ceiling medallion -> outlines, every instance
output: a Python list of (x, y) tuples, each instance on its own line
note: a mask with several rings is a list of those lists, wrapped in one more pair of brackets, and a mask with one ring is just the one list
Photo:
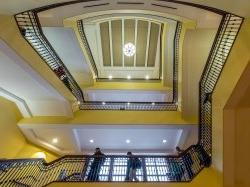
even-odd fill
[(129, 56), (127, 57), (132, 57), (135, 53), (136, 52), (136, 48), (134, 44), (130, 43), (126, 43), (128, 44), (125, 44), (123, 49), (124, 55)]

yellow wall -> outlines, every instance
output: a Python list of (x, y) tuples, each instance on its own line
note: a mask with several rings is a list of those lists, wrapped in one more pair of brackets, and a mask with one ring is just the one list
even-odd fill
[(250, 186), (250, 164), (249, 160), (250, 150), (248, 149), (249, 145), (249, 141), (250, 127), (249, 123), (250, 119), (250, 70), (250, 58), (248, 64), (236, 85), (224, 109), (223, 123), (224, 127), (223, 134), (224, 145), (223, 149), (224, 153), (223, 158), (223, 164), (224, 173), (223, 171), (224, 179), (224, 186), (229, 187), (233, 186), (246, 187)]
[(162, 82), (95, 82), (94, 86), (93, 87), (89, 87), (89, 89), (125, 89), (142, 90), (164, 90), (162, 91), (170, 90), (170, 88), (166, 87), (163, 86)]
[(37, 158), (37, 154), (35, 153), (41, 152), (45, 154), (46, 155), (46, 159), (44, 159), (48, 162), (50, 162), (54, 160), (58, 159), (59, 156), (55, 154), (45, 150), (44, 149), (29, 143), (26, 143), (22, 148), (17, 154), (15, 158)]
[(16, 155), (22, 148), (25, 144), (25, 139), (16, 125), (17, 123), (21, 118), (22, 117), (15, 104), (1, 97), (0, 98), (0, 135), (1, 139), (0, 144), (0, 158), (14, 158)]
[(172, 111), (174, 112), (166, 111), (79, 111), (75, 114), (75, 118), (70, 122), (72, 123), (76, 123), (80, 122), (84, 120), (87, 123), (94, 123), (101, 124), (99, 123), (114, 124), (191, 124), (189, 123), (197, 124), (196, 121), (187, 121), (183, 119), (182, 120), (181, 113), (179, 112)]
[(238, 36), (233, 47), (227, 62), (223, 70), (213, 95), (213, 136), (213, 163), (214, 167), (215, 167), (221, 171), (223, 171), (223, 130), (224, 132), (223, 125), (223, 110), (241, 75), (244, 70), (248, 64), (250, 59), (250, 19), (246, 19)]
[(27, 143), (25, 138), (17, 126), (18, 121), (23, 117), (21, 115), (15, 104), (7, 100), (2, 97), (0, 97), (0, 135), (1, 139), (0, 144), (0, 158), (30, 158), (34, 157), (34, 153), (39, 152), (43, 152), (47, 155), (46, 161), (51, 161), (57, 158), (57, 156), (46, 151), (31, 144)]
[(132, 186), (141, 187), (153, 187), (151, 186), (158, 187), (221, 187), (222, 182), (220, 177), (218, 173), (214, 170), (210, 168), (211, 169), (204, 169), (192, 182), (186, 183), (163, 183), (165, 182), (159, 183), (111, 183), (53, 183), (47, 186), (52, 187), (60, 187), (64, 186), (79, 187), (77, 186), (86, 187), (134, 187)]
[(82, 110), (75, 113), (73, 119), (66, 118), (62, 117), (38, 117), (28, 118), (22, 119), (19, 123), (19, 125), (26, 124), (43, 124), (47, 123), (52, 125), (53, 124), (83, 124), (81, 125), (88, 124), (143, 124), (168, 124), (172, 125), (177, 124), (184, 124), (182, 125), (189, 124), (187, 125), (193, 124), (197, 124), (197, 119), (192, 119), (186, 120), (181, 117), (181, 112), (171, 111), (115, 111), (93, 110)]
[(194, 117), (198, 117), (199, 95), (199, 83), (201, 76), (203, 70), (206, 63), (207, 57), (208, 59), (209, 52), (213, 43), (215, 35), (217, 30), (215, 29), (187, 29), (185, 35), (183, 46), (183, 54), (182, 77), (182, 90), (183, 90), (181, 99), (182, 103), (182, 107), (183, 117), (193, 116)]
[(250, 130), (250, 123), (249, 125), (250, 119), (250, 105), (249, 108), (242, 108), (236, 109), (236, 119), (235, 123), (236, 127), (235, 138), (235, 153), (236, 153), (234, 162), (235, 168), (235, 181), (234, 179), (235, 186), (244, 187), (249, 187), (250, 185), (250, 165), (249, 161), (250, 153), (249, 146), (250, 136), (249, 138)]

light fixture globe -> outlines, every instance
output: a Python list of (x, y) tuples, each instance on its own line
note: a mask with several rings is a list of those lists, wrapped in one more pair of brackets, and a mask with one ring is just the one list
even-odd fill
[(128, 43), (124, 45), (123, 50), (124, 55), (129, 56), (127, 57), (132, 57), (135, 53), (136, 52), (136, 48), (134, 44), (130, 43)]

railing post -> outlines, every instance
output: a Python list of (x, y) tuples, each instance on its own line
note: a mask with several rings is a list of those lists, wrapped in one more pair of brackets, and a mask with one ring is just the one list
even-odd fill
[(147, 182), (147, 173), (146, 166), (145, 157), (140, 158), (142, 159), (142, 165), (143, 177), (143, 181), (146, 182)]
[(111, 182), (112, 180), (113, 171), (114, 161), (114, 157), (110, 157), (111, 161), (110, 159), (110, 166), (109, 170), (108, 181)]

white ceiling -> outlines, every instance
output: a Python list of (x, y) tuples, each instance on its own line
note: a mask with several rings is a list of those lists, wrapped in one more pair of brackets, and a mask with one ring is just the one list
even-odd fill
[(73, 30), (69, 28), (59, 27), (43, 27), (43, 32), (48, 40), (70, 72), (76, 81), (79, 85), (89, 85), (93, 84), (93, 78), (90, 71), (89, 67), (82, 52), (77, 39)]
[[(19, 124), (20, 128), (28, 140), (35, 144), (42, 146), (54, 152), (62, 155), (67, 154), (91, 154), (96, 147), (100, 147), (105, 154), (124, 154), (128, 151), (132, 151), (136, 153), (165, 154), (173, 154), (176, 146), (186, 148), (192, 144), (197, 144), (198, 128), (196, 125), (72, 125), (65, 124), (57, 125), (51, 125), (42, 124), (44, 125), (32, 124)], [(58, 143), (53, 143), (53, 138), (58, 138)], [(126, 143), (126, 140), (130, 140), (130, 143)], [(164, 140), (168, 141), (165, 143), (161, 142)], [(91, 140), (95, 141), (92, 143), (89, 141)]]
[[(16, 102), (19, 107), (20, 105), (19, 101), (24, 101), (31, 112), (34, 116), (72, 116), (71, 106), (58, 92), (25, 62), (22, 58), (15, 53), (4, 41), (0, 40), (0, 90), (0, 95), (1, 95), (10, 99), (12, 98), (14, 102)], [(25, 108), (19, 108), (22, 112)], [(23, 112), (24, 116), (26, 116), (27, 112)]]
[[(103, 0), (98, 2), (92, 1), (94, 2), (86, 2), (52, 9), (39, 13), (39, 17), (41, 21), (42, 25), (51, 26), (62, 26), (63, 22), (63, 19), (77, 16), (95, 12), (119, 10), (121, 14), (122, 10), (130, 10), (131, 13), (142, 11), (144, 11), (158, 12), (158, 15), (165, 15), (162, 17), (167, 17), (176, 19), (189, 21), (192, 20), (197, 22), (197, 28), (212, 28), (217, 25), (219, 21), (218, 19), (220, 16), (212, 12), (197, 8), (189, 6), (166, 2), (161, 2), (153, 0), (143, 1), (138, 1), (146, 4), (142, 5), (137, 5), (133, 4), (127, 5), (121, 5), (117, 4), (118, 0)], [(152, 6), (151, 3), (154, 3), (166, 6), (177, 8), (178, 9), (173, 9), (156, 6)], [(109, 3), (109, 5), (103, 6), (98, 6), (87, 8), (84, 6), (88, 6), (102, 4), (106, 4), (104, 3)], [(146, 12), (143, 14), (147, 14)], [(96, 13), (92, 14), (95, 15)]]
[[(27, 10), (47, 5), (62, 2), (75, 1), (73, 0), (52, 0), (54, 1), (48, 0), (21, 0), (23, 1), (17, 0), (9, 0), (7, 1), (1, 1), (0, 4), (0, 13), (3, 14), (13, 14)], [(200, 4), (218, 8), (224, 10), (243, 16), (250, 17), (250, 1), (246, 0), (236, 0), (238, 1), (232, 0), (222, 0), (218, 1), (212, 0), (182, 0), (185, 1)], [(114, 2), (112, 1), (110, 0), (110, 2)]]

